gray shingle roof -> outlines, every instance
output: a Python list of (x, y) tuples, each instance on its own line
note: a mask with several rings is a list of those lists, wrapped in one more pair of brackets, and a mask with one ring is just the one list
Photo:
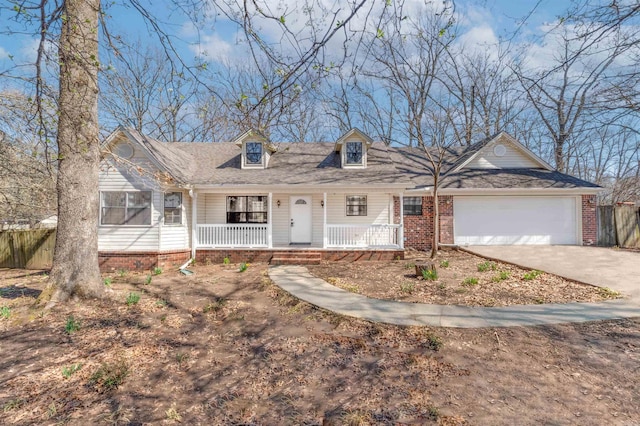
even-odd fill
[[(278, 150), (272, 155), (267, 169), (241, 169), (241, 148), (232, 142), (218, 143), (175, 142), (165, 143), (147, 137), (134, 130), (126, 129), (138, 142), (148, 150), (151, 156), (181, 183), (203, 184), (250, 185), (333, 185), (338, 186), (361, 185), (403, 185), (407, 188), (433, 187), (432, 167), (422, 148), (388, 147), (383, 143), (374, 141), (367, 153), (367, 167), (363, 169), (344, 169), (340, 167), (340, 155), (334, 151), (335, 143), (285, 143), (273, 144)], [(453, 147), (446, 150), (442, 168), (441, 188), (476, 189), (539, 188), (599, 188), (594, 184), (559, 172), (542, 169), (464, 169), (458, 172), (450, 172), (493, 138), (488, 138), (468, 147)]]

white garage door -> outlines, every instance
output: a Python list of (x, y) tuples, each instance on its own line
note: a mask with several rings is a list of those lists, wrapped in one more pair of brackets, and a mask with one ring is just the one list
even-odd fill
[(553, 197), (477, 196), (475, 197), (454, 197), (454, 243), (459, 244), (484, 245), (541, 244), (577, 244), (576, 209), (576, 197)]

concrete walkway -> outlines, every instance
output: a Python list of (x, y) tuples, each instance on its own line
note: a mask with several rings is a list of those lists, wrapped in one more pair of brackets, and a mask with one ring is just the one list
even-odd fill
[(579, 303), (532, 305), (517, 305), (505, 307), (476, 307), (411, 303), (369, 298), (364, 296), (347, 292), (311, 275), (305, 266), (282, 265), (269, 267), (269, 274), (274, 283), (294, 296), (321, 308), (348, 316), (360, 318), (371, 321), (399, 325), (433, 326), (467, 328), (525, 326), (626, 318), (640, 316), (640, 304), (637, 299), (627, 299), (608, 301), (597, 303)]

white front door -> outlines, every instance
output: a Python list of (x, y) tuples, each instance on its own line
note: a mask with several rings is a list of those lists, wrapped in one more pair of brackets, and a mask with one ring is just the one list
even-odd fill
[(290, 243), (311, 243), (312, 237), (312, 196), (290, 196)]

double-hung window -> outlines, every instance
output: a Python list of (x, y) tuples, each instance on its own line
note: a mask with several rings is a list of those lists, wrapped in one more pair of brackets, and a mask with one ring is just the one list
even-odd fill
[(182, 192), (170, 192), (164, 194), (164, 223), (167, 225), (178, 225), (182, 224)]
[(367, 196), (346, 196), (346, 216), (367, 216)]
[(151, 209), (152, 191), (105, 191), (101, 193), (101, 225), (151, 225)]
[(351, 165), (361, 165), (363, 162), (363, 146), (362, 142), (346, 142), (346, 164)]
[(262, 158), (263, 154), (262, 149), (262, 143), (258, 142), (247, 142), (245, 146), (246, 156), (246, 164), (253, 165), (258, 165), (262, 164)]
[(267, 196), (227, 196), (227, 223), (267, 223)]
[(408, 215), (409, 216), (413, 215), (420, 216), (422, 215), (422, 197), (403, 197), (403, 211), (404, 215)]

